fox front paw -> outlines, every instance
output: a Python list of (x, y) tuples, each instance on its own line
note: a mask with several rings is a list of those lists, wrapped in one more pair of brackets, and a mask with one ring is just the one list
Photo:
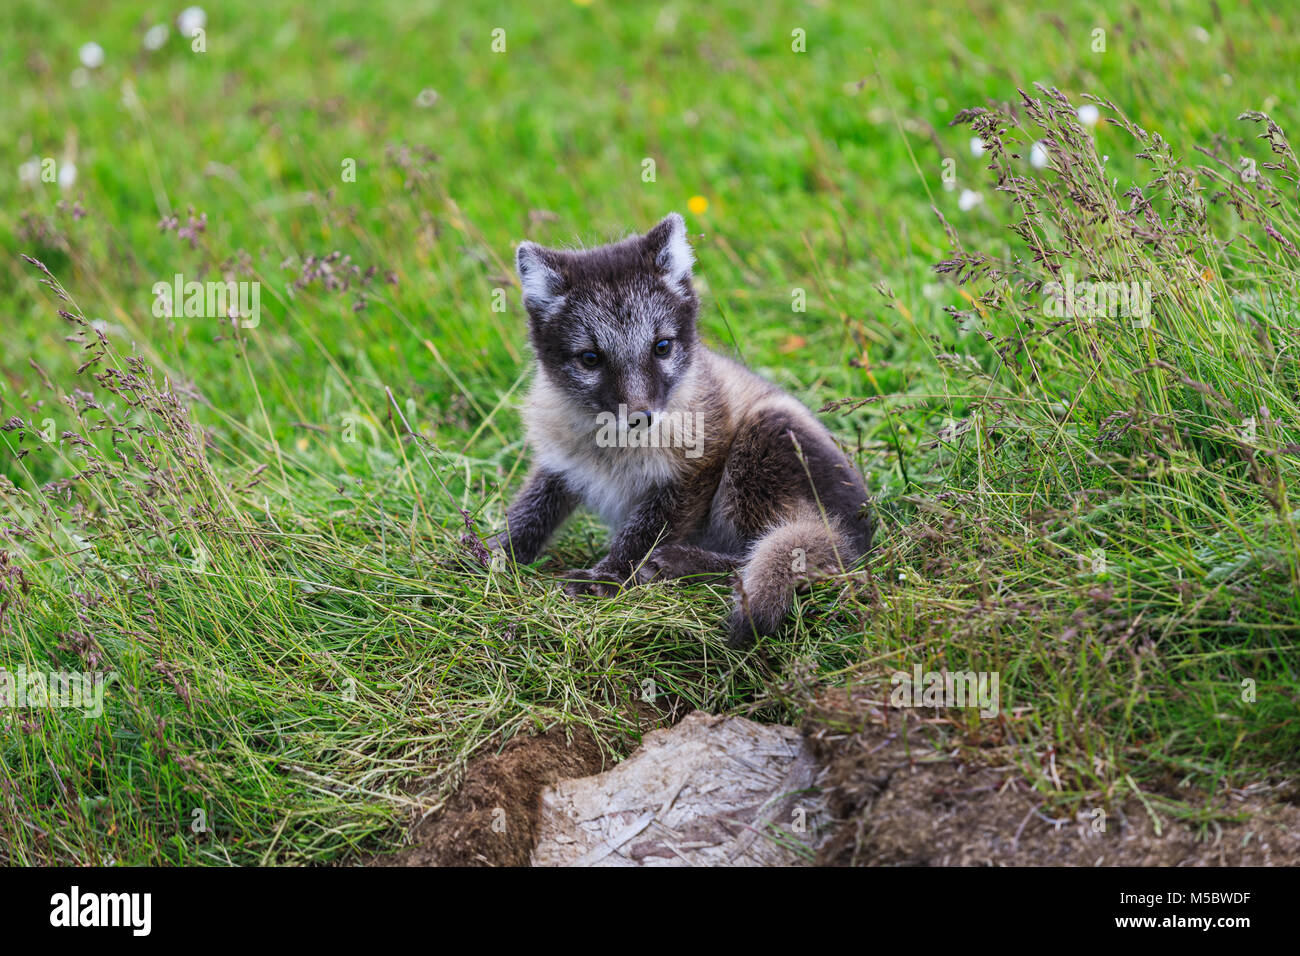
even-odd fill
[(590, 596), (607, 597), (616, 594), (621, 588), (621, 583), (614, 574), (598, 566), (590, 569), (574, 569), (566, 572), (561, 576), (565, 583), (565, 593), (575, 598)]
[(638, 585), (645, 585), (663, 576), (665, 568), (656, 557), (656, 553), (651, 553), (634, 569), (631, 580)]

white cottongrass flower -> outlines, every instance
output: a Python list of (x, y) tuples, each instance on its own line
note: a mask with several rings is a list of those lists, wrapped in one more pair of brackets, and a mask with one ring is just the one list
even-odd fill
[(1045, 145), (1042, 141), (1037, 141), (1032, 145), (1029, 158), (1030, 164), (1036, 168), (1045, 168), (1048, 164), (1049, 159), (1048, 152)]
[(144, 36), (143, 41), (143, 45), (146, 50), (153, 51), (160, 49), (166, 41), (168, 34), (168, 27), (164, 24), (156, 24), (149, 29)]
[(1079, 107), (1077, 113), (1079, 119), (1082, 124), (1088, 127), (1094, 126), (1099, 122), (1100, 114), (1099, 108), (1095, 104), (1087, 103)]
[(969, 189), (964, 189), (961, 193), (958, 200), (958, 206), (961, 211), (969, 211), (983, 202), (982, 195)]
[(985, 152), (986, 147), (983, 141), (980, 137), (976, 136), (971, 138), (969, 145), (970, 151), (972, 156), (978, 158)]
[(20, 165), (18, 171), (20, 184), (30, 186), (38, 186), (40, 182), (41, 172), (41, 160), (37, 157), (33, 157)]
[(79, 58), (84, 67), (91, 69), (96, 69), (104, 64), (105, 54), (101, 45), (92, 41), (82, 45), (79, 51)]
[(66, 190), (71, 188), (76, 183), (77, 175), (77, 169), (74, 163), (70, 161), (66, 161), (59, 165), (57, 176), (58, 185), (62, 189)]
[(177, 18), (177, 24), (178, 30), (183, 37), (192, 38), (194, 31), (205, 27), (207, 20), (206, 13), (201, 7), (192, 6), (184, 9)]
[(427, 108), (432, 106), (437, 102), (439, 95), (436, 90), (430, 88), (426, 88), (421, 90), (416, 99), (416, 104), (421, 107)]

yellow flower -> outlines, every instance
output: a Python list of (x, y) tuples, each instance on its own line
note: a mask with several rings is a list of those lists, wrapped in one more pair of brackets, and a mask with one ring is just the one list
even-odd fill
[(699, 195), (694, 195), (688, 201), (687, 206), (689, 211), (694, 215), (702, 215), (707, 211), (709, 204), (708, 200), (704, 197)]

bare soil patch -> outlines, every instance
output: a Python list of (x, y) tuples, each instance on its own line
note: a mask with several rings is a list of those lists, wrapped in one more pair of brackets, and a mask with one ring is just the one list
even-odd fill
[[(555, 727), (538, 734), (518, 734), (491, 752), (480, 753), (467, 761), (458, 787), (436, 811), (413, 821), (408, 847), (368, 859), (364, 866), (528, 866), (537, 839), (541, 791), (560, 780), (584, 777), (609, 769), (617, 762), (607, 741), (604, 747), (587, 727), (576, 724), (566, 727)], [(636, 699), (625, 716), (640, 734), (682, 719), (689, 708), (676, 695), (660, 694), (655, 705)], [(632, 738), (614, 742), (616, 749), (624, 754), (636, 745)], [(441, 791), (442, 778), (424, 781), (426, 788)]]
[[(1199, 825), (1182, 822), (1156, 801), (1130, 798), (1120, 806), (1086, 808), (1069, 817), (1056, 816), (1015, 766), (979, 766), (953, 756), (922, 712), (883, 708), (866, 694), (839, 689), (821, 694), (808, 710), (800, 728), (817, 768), (813, 790), (802, 791), (816, 800), (815, 827), (800, 841), (815, 851), (816, 865), (921, 866), (969, 865), (1075, 866), (1300, 866), (1300, 791), (1268, 785), (1224, 793), (1207, 802), (1216, 818)], [(428, 866), (528, 866), (541, 830), (543, 792), (561, 781), (574, 781), (610, 770), (617, 762), (589, 731), (579, 726), (512, 738), (499, 751), (470, 759), (460, 786), (443, 807), (413, 827), (409, 848), (370, 860), (371, 865)], [(636, 852), (639, 843), (628, 839), (628, 861), (641, 865), (670, 862), (656, 851)], [(668, 726), (681, 713), (642, 714), (653, 725)], [(1185, 794), (1172, 794), (1185, 803), (1195, 803)]]
[(952, 865), (1213, 866), (1300, 865), (1300, 810), (1281, 788), (1262, 787), (1225, 794), (1211, 803), (1214, 809), (1241, 822), (1223, 819), (1192, 827), (1133, 797), (1099, 817), (1097, 808), (1089, 808), (1068, 819), (1053, 817), (1015, 768), (973, 767), (932, 748), (923, 724), (911, 713), (879, 709), (874, 703), (839, 690), (822, 695), (804, 722), (804, 732), (824, 770), (818, 781), (826, 798), (835, 835), (818, 851), (820, 865)]
[(481, 755), (468, 761), (463, 781), (444, 807), (417, 825), (411, 835), (412, 845), (396, 855), (373, 859), (373, 865), (420, 866), (527, 866), (536, 839), (540, 795), (543, 789), (558, 780), (595, 774), (613, 763), (589, 730), (582, 727), (554, 728), (536, 736), (515, 736), (497, 753)]

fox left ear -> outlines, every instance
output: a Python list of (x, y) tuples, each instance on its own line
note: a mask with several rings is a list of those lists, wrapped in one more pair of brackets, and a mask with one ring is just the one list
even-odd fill
[(691, 277), (694, 259), (692, 250), (686, 235), (685, 222), (679, 214), (674, 212), (669, 214), (645, 235), (644, 240), (647, 251), (653, 255), (655, 265), (670, 284), (675, 285)]
[(516, 264), (521, 283), (524, 304), (531, 316), (540, 321), (545, 319), (563, 303), (564, 279), (555, 267), (547, 250), (531, 242), (522, 242), (516, 250)]

